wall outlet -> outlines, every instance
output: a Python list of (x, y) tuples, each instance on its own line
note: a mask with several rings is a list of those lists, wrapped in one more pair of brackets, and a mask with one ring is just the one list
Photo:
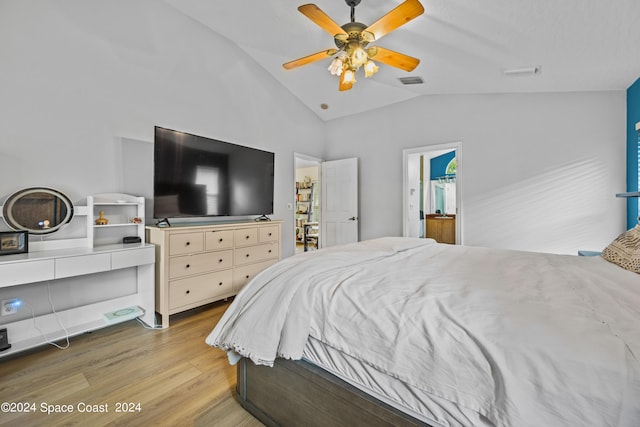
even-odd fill
[(20, 299), (16, 298), (4, 300), (0, 300), (0, 316), (4, 316), (18, 313), (18, 310), (22, 303)]

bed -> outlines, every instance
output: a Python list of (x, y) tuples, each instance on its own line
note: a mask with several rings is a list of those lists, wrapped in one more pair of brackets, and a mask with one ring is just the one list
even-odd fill
[(238, 398), (243, 406), (268, 425), (425, 425), (434, 426), (640, 426), (640, 275), (602, 257), (583, 257), (439, 244), (432, 240), (388, 237), (309, 252), (287, 258), (256, 276), (236, 297), (205, 342), (227, 352), (231, 363), (238, 363)]

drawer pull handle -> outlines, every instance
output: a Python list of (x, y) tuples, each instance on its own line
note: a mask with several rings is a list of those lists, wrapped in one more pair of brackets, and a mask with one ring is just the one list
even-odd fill
[(186, 294), (189, 294), (190, 292), (190, 290), (186, 290)]
[(248, 239), (251, 237), (248, 235), (244, 238)]
[(223, 282), (219, 282), (219, 286), (222, 286), (223, 284)]
[(269, 248), (268, 253), (272, 253), (272, 250), (270, 249)]
[(268, 236), (271, 237), (272, 235), (271, 231), (270, 233), (269, 231)]
[(219, 259), (219, 263), (222, 263), (223, 261), (223, 259)]
[(246, 279), (249, 279), (250, 277), (250, 275), (246, 275)]
[(219, 243), (223, 242), (223, 238), (220, 238), (219, 241)]
[(190, 243), (188, 240), (186, 243), (186, 246), (189, 246), (190, 244)]
[(250, 254), (246, 254), (247, 259), (249, 256), (250, 258)]
[(187, 269), (190, 268), (190, 264), (187, 264), (186, 267)]

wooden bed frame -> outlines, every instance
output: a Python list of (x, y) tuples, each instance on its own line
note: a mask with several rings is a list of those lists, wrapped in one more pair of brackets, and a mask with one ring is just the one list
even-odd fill
[(289, 426), (293, 425), (316, 426), (340, 425), (359, 426), (430, 426), (365, 393), (344, 381), (314, 365), (306, 362), (277, 359), (273, 367), (259, 366), (244, 358), (237, 363), (237, 398), (242, 406), (259, 420), (268, 426)]

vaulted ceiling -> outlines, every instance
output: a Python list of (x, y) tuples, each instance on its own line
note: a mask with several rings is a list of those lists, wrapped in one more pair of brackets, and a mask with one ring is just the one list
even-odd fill
[[(286, 0), (251, 0), (229, 1), (194, 0), (164, 0), (179, 11), (232, 41), (324, 121), (378, 108), (422, 95), (451, 94), (624, 90), (640, 76), (640, 1), (636, 0), (421, 0), (425, 13), (382, 38), (377, 45), (421, 59), (420, 65), (411, 73), (382, 64), (378, 73), (368, 79), (359, 73), (352, 91), (338, 92), (338, 79), (327, 71), (330, 58), (292, 70), (283, 70), (282, 63), (335, 46), (332, 37), (296, 9), (302, 4)], [(355, 10), (355, 20), (369, 25), (398, 5), (402, 0), (362, 0)], [(315, 0), (315, 4), (340, 26), (350, 21), (350, 9), (343, 0)], [(541, 72), (535, 75), (505, 75), (504, 70), (539, 66)], [(423, 84), (403, 85), (398, 78), (411, 76), (422, 78)]]

